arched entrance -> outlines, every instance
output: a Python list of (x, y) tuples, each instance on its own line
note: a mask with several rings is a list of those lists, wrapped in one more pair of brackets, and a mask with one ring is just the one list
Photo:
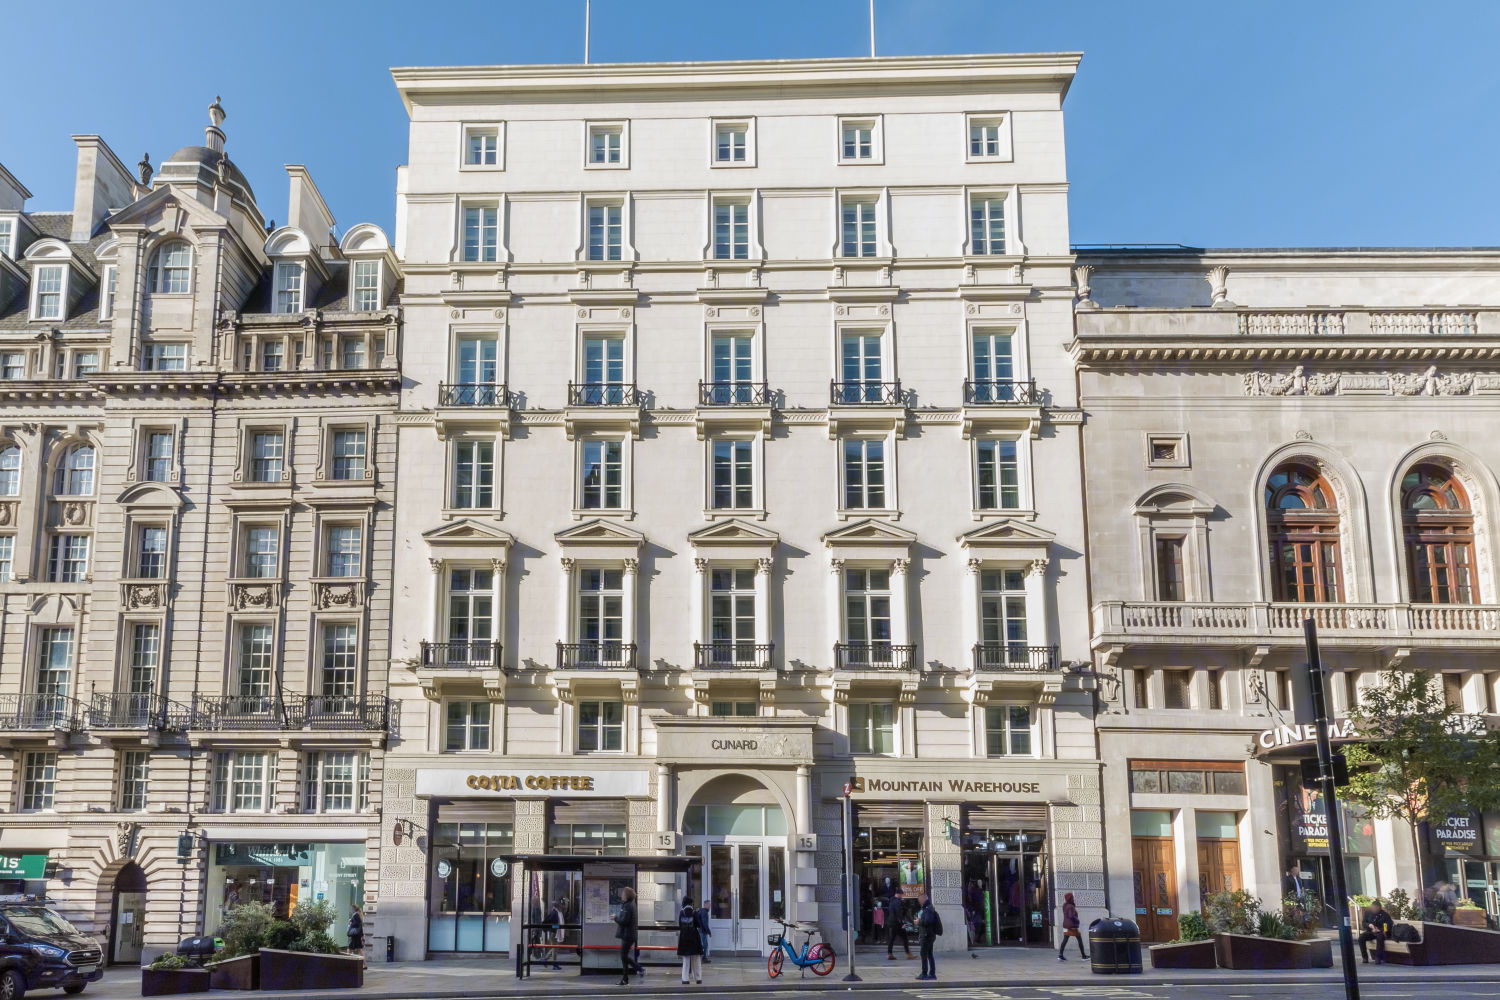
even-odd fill
[(113, 884), (109, 943), (111, 964), (139, 964), (142, 953), (147, 886), (146, 874), (134, 861), (125, 864), (116, 875)]
[(703, 784), (683, 811), (682, 824), (686, 854), (704, 859), (702, 885), (689, 885), (689, 895), (709, 909), (713, 951), (759, 955), (767, 951), (767, 936), (774, 931), (776, 919), (786, 919), (791, 889), (788, 877), (788, 831), (793, 821), (772, 791), (747, 774), (727, 774)]

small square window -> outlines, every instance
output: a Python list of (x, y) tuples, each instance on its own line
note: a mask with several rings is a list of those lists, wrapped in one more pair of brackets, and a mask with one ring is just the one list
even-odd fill
[(753, 166), (755, 161), (753, 120), (717, 120), (712, 123), (710, 163), (714, 167), (734, 167)]
[(1006, 162), (1012, 159), (1011, 133), (1008, 115), (992, 113), (988, 114), (971, 114), (967, 116), (966, 157), (967, 162)]
[(881, 162), (881, 147), (880, 122), (878, 118), (846, 118), (839, 121), (839, 161), (845, 163), (868, 163), (872, 164)]
[(628, 168), (628, 141), (626, 124), (622, 122), (610, 122), (608, 123), (590, 123), (587, 128), (587, 134), (585, 154), (585, 164), (588, 169)]
[(1189, 468), (1188, 447), (1188, 437), (1186, 433), (1148, 433), (1146, 437), (1147, 463), (1149, 468)]
[(497, 124), (469, 126), (464, 129), (463, 164), (465, 169), (501, 168), (503, 164), (501, 145), (501, 127)]

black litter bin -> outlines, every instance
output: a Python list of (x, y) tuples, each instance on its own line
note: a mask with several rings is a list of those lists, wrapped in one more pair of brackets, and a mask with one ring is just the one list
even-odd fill
[(1089, 947), (1092, 973), (1097, 974), (1142, 974), (1142, 958), (1139, 928), (1134, 922), (1119, 918), (1107, 917), (1093, 921), (1089, 927)]
[(196, 936), (182, 939), (177, 948), (177, 955), (184, 957), (203, 957), (212, 955), (216, 949), (215, 937), (209, 936)]

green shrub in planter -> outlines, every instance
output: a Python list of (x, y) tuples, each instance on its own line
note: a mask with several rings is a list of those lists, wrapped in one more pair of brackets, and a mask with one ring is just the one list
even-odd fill
[(337, 915), (337, 910), (329, 900), (299, 903), (291, 912), (291, 922), (297, 930), (297, 936), (289, 946), (291, 950), (324, 954), (336, 954), (340, 949), (327, 932)]
[(1224, 933), (1254, 935), (1257, 930), (1261, 914), (1261, 904), (1257, 898), (1244, 890), (1212, 892), (1204, 900), (1203, 917), (1210, 934)]
[(276, 920), (268, 927), (262, 947), (274, 949), (291, 950), (293, 943), (299, 938), (301, 933), (295, 924), (288, 920)]
[(1418, 919), (1415, 914), (1420, 908), (1413, 905), (1410, 895), (1403, 889), (1397, 888), (1391, 890), (1386, 898), (1388, 911), (1394, 920)]
[(1261, 912), (1258, 917), (1257, 926), (1257, 934), (1264, 938), (1283, 940), (1295, 940), (1300, 936), (1299, 929), (1284, 922), (1280, 915), (1270, 912)]
[(228, 911), (217, 935), (224, 941), (224, 947), (219, 957), (226, 958), (257, 954), (262, 946), (266, 946), (268, 932), (276, 920), (274, 911), (269, 905), (259, 902), (247, 902), (235, 906)]
[(1180, 914), (1178, 918), (1179, 928), (1179, 936), (1175, 943), (1183, 943), (1205, 941), (1212, 937), (1201, 913), (1195, 911), (1187, 913)]
[(170, 953), (163, 953), (155, 958), (148, 967), (153, 970), (162, 971), (173, 971), (194, 967), (186, 958)]
[(1302, 897), (1290, 895), (1283, 898), (1281, 908), (1281, 918), (1284, 923), (1295, 930), (1300, 938), (1313, 937), (1322, 922), (1324, 914), (1324, 907), (1321, 899), (1317, 895), (1309, 894)]

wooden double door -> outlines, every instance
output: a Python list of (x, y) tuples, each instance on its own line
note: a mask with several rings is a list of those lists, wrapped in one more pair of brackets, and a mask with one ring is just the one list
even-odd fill
[(1135, 920), (1139, 927), (1142, 941), (1153, 942), (1171, 941), (1178, 937), (1178, 910), (1175, 857), (1172, 838), (1166, 837), (1149, 837), (1137, 836), (1132, 838), (1133, 870), (1133, 883), (1135, 903)]
[(1214, 839), (1201, 837), (1197, 840), (1200, 901), (1209, 894), (1222, 891), (1235, 891), (1243, 888), (1240, 860), (1239, 843), (1237, 839)]

